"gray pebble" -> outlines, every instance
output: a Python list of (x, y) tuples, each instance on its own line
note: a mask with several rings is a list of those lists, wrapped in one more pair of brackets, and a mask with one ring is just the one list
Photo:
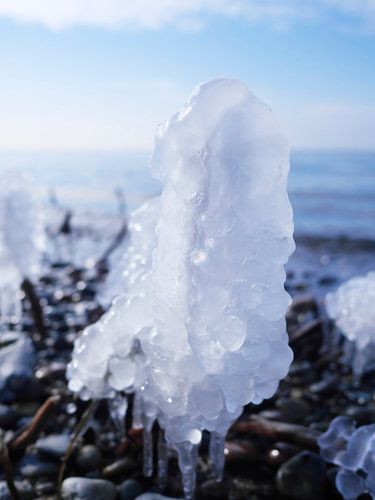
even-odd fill
[(86, 471), (90, 471), (99, 469), (102, 464), (102, 457), (101, 453), (96, 446), (92, 445), (84, 445), (79, 451), (76, 458), (76, 464), (82, 469)]
[(58, 465), (54, 463), (41, 461), (33, 456), (30, 457), (26, 456), (20, 466), (20, 472), (23, 477), (31, 479), (43, 477), (53, 477), (57, 476), (59, 469)]
[(115, 500), (117, 495), (116, 487), (109, 481), (98, 479), (90, 479), (79, 477), (71, 477), (64, 480), (61, 491), (63, 500)]
[(13, 408), (6, 405), (0, 404), (0, 427), (3, 429), (7, 429), (12, 428), (15, 426), (17, 418), (17, 413)]
[(135, 498), (137, 499), (134, 500), (180, 500), (174, 497), (168, 497), (155, 493), (145, 493)]
[(60, 435), (50, 435), (46, 437), (40, 439), (36, 442), (35, 446), (38, 451), (39, 452), (49, 456), (49, 457), (59, 459), (64, 456), (69, 445), (70, 439), (69, 435), (62, 434)]
[(128, 479), (124, 481), (118, 486), (118, 493), (120, 500), (133, 500), (142, 494), (143, 490), (141, 484), (137, 481), (133, 479)]
[(326, 494), (326, 465), (323, 459), (315, 453), (307, 451), (303, 451), (287, 461), (280, 467), (277, 476), (277, 487), (280, 494), (298, 500), (315, 500), (319, 498), (325, 498)]
[[(34, 498), (34, 494), (33, 489), (30, 483), (26, 481), (16, 481), (15, 484), (17, 490), (22, 496), (22, 498), (26, 500)], [(8, 488), (6, 481), (0, 481), (0, 500), (13, 500)]]

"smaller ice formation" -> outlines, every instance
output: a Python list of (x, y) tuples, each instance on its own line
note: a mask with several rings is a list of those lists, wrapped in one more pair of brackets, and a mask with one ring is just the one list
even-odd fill
[(335, 292), (327, 294), (326, 301), (326, 306), (329, 317), (334, 320), (336, 325), (347, 339), (351, 342), (354, 347), (355, 352), (352, 358), (352, 364), (354, 375), (359, 376), (364, 370), (368, 362), (375, 361), (375, 272), (370, 272), (366, 276), (353, 278), (341, 285)]
[(16, 341), (0, 349), (0, 402), (12, 401), (15, 392), (16, 393), (26, 386), (24, 384), (28, 384), (33, 375), (33, 371), (36, 361), (36, 352), (32, 342), (29, 338), (20, 336)]
[(156, 197), (147, 201), (138, 208), (130, 213), (128, 223), (128, 235), (121, 247), (113, 256), (110, 263), (110, 271), (98, 298), (101, 303), (104, 307), (108, 307), (114, 298), (121, 294), (126, 290), (131, 289), (136, 282), (140, 280), (145, 273), (150, 270), (152, 253), (156, 246), (156, 227), (159, 216), (160, 208), (160, 198)]
[(32, 183), (28, 177), (19, 172), (11, 171), (0, 176), (0, 312), (3, 323), (13, 316), (20, 317), (20, 302), (18, 298), (18, 291), (24, 278), (34, 279), (39, 273), (41, 268), (41, 260), (45, 245), (42, 213), (36, 199)]
[(356, 429), (355, 422), (349, 417), (341, 416), (334, 419), (331, 423), (328, 431), (321, 436), (318, 441), (321, 455), (327, 462), (337, 465), (339, 469), (336, 479), (336, 487), (345, 500), (355, 500), (362, 494), (368, 493), (374, 500), (375, 496), (375, 424), (360, 427)]
[(145, 206), (133, 216), (132, 241), (121, 264), (125, 269), (126, 286), (106, 314), (98, 323), (87, 329), (77, 342), (68, 370), (69, 388), (86, 398), (112, 397), (121, 391), (134, 393), (134, 425), (144, 427), (144, 474), (152, 475), (152, 427), (156, 420), (163, 432), (159, 445), (158, 465), (161, 482), (165, 476), (168, 444), (176, 449), (183, 480), (185, 499), (191, 499), (194, 494), (198, 450), (204, 429), (210, 433), (210, 459), (215, 476), (220, 481), (224, 464), (224, 442), (227, 431), (249, 402), (258, 403), (274, 394), (281, 379), (287, 374), (292, 358), (286, 331), (285, 314), (290, 298), (284, 288), (285, 274), (284, 266), (294, 249), (292, 212), (287, 193), (289, 150), (284, 136), (270, 108), (254, 96), (243, 82), (226, 79), (217, 79), (198, 86), (183, 109), (158, 128), (151, 165), (154, 176), (163, 184), (159, 208)]

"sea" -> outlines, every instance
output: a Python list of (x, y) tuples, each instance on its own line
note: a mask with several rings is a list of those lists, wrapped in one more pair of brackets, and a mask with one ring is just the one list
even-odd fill
[[(342, 279), (375, 269), (375, 152), (345, 151), (292, 151), (288, 190), (294, 213), (297, 250), (291, 261), (294, 268), (300, 270), (297, 274), (313, 272), (320, 276), (331, 272)], [(98, 213), (114, 216), (124, 210), (124, 205), (129, 211), (160, 192), (160, 185), (149, 173), (149, 152), (138, 153), (97, 151), (1, 151), (0, 156), (0, 171), (17, 169), (31, 175), (41, 198), (47, 203), (57, 203), (68, 210), (93, 214)]]

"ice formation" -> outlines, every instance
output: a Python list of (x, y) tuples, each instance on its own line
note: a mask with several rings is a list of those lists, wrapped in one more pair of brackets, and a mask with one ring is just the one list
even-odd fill
[(19, 316), (20, 303), (17, 297), (19, 288), (25, 276), (32, 279), (40, 272), (42, 255), (44, 248), (44, 229), (41, 211), (36, 199), (30, 179), (19, 172), (13, 171), (4, 173), (0, 178), (0, 312), (3, 322), (8, 318), (15, 315)]
[(134, 283), (147, 271), (151, 269), (151, 259), (152, 253), (156, 246), (156, 227), (159, 215), (160, 207), (160, 200), (158, 196), (147, 201), (140, 207), (130, 213), (128, 223), (128, 236), (120, 248), (111, 259), (110, 271), (103, 288), (99, 296), (100, 301), (103, 306), (108, 307), (114, 298), (122, 294), (124, 290), (131, 289)]
[[(292, 357), (288, 342), (284, 316), (290, 300), (284, 288), (285, 275), (284, 266), (294, 249), (292, 213), (286, 190), (289, 167), (289, 151), (284, 137), (271, 110), (251, 93), (245, 84), (235, 80), (217, 79), (198, 86), (183, 110), (159, 127), (151, 163), (152, 171), (162, 184), (156, 243), (150, 266), (145, 265), (134, 285), (128, 282), (126, 293), (118, 298), (104, 318), (87, 330), (77, 342), (68, 373), (71, 389), (93, 397), (105, 397), (121, 390), (135, 392), (135, 418), (145, 429), (145, 474), (152, 474), (152, 450), (151, 429), (156, 418), (164, 432), (166, 441), (177, 449), (186, 498), (193, 498), (196, 460), (203, 429), (211, 433), (210, 456), (217, 479), (222, 476), (224, 440), (229, 427), (249, 402), (258, 403), (274, 394), (280, 381), (287, 373)], [(159, 441), (159, 468), (165, 470), (165, 446)]]
[(366, 276), (353, 278), (341, 285), (335, 292), (327, 294), (326, 301), (326, 305), (328, 314), (335, 322), (337, 326), (348, 340), (353, 343), (355, 350), (354, 356), (351, 356), (353, 365), (353, 371), (355, 375), (359, 376), (363, 371), (370, 360), (374, 362), (375, 354), (375, 272), (370, 272)]
[(372, 498), (375, 498), (375, 424), (360, 427), (356, 430), (355, 423), (350, 417), (341, 416), (334, 419), (331, 423), (328, 431), (321, 436), (318, 441), (320, 448), (321, 455), (327, 462), (332, 463), (340, 467), (336, 479), (336, 487), (345, 500), (355, 500), (362, 494), (368, 493)]

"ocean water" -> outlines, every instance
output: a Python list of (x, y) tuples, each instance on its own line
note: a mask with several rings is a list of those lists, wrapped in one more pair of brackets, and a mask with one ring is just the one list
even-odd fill
[[(289, 183), (289, 194), (294, 209), (296, 236), (314, 241), (321, 239), (335, 239), (375, 241), (375, 152), (332, 152), (298, 151), (292, 153)], [(122, 192), (129, 208), (133, 208), (149, 197), (158, 193), (160, 189), (159, 185), (151, 176), (148, 169), (149, 153), (97, 152), (28, 152), (2, 151), (0, 155), (0, 170), (13, 169), (23, 170), (31, 174), (42, 197), (47, 200), (53, 196), (65, 207), (80, 210), (113, 214), (119, 209), (119, 192)]]

